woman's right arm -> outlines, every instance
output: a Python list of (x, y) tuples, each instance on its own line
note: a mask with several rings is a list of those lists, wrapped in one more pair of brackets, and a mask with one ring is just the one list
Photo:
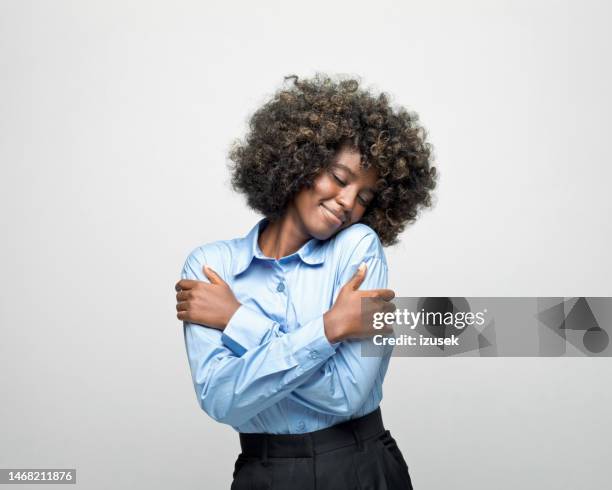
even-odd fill
[[(374, 381), (389, 360), (387, 354), (369, 358), (360, 357), (360, 343), (345, 343), (339, 341), (356, 337), (359, 333), (372, 334), (371, 329), (362, 333), (361, 316), (361, 296), (372, 296), (374, 288), (387, 299), (392, 291), (386, 289), (387, 276), (385, 260), (373, 257), (383, 253), (380, 244), (373, 233), (369, 233), (360, 240), (351, 257), (353, 266), (344, 267), (339, 279), (344, 286), (334, 305), (337, 320), (334, 328), (328, 329), (333, 321), (331, 311), (307, 321), (297, 329), (287, 333), (281, 331), (278, 323), (247, 308), (240, 309), (251, 313), (241, 320), (250, 320), (231, 332), (184, 322), (185, 341), (195, 389), (202, 409), (215, 419), (234, 426), (239, 425), (286, 396), (315, 410), (339, 415), (352, 414), (369, 395)], [(188, 258), (181, 274), (181, 278), (209, 282), (202, 270), (204, 264), (211, 265), (224, 280), (226, 260), (215, 247), (195, 249)], [(361, 260), (368, 265), (365, 276), (353, 275)], [(266, 332), (261, 339), (259, 333), (251, 339), (248, 333), (260, 330)], [(393, 307), (393, 303), (383, 302), (385, 308)], [(353, 321), (346, 322), (352, 315)]]
[[(324, 316), (326, 328), (333, 322), (337, 324), (330, 329), (341, 334), (339, 339), (328, 336), (336, 352), (326, 360), (316, 373), (289, 394), (288, 398), (315, 411), (338, 416), (354, 415), (370, 398), (380, 396), (376, 391), (386, 372), (393, 346), (376, 346), (368, 339), (352, 338), (357, 326), (361, 326), (361, 295), (370, 296), (375, 292), (387, 292), (385, 299), (392, 299), (392, 291), (387, 289), (388, 271), (382, 247), (376, 234), (370, 228), (354, 225), (339, 236), (337, 245), (347, 253), (338, 263), (337, 279), (334, 285), (334, 305)], [(253, 348), (268, 342), (273, 338), (288, 335), (275, 327), (275, 322), (262, 314), (243, 308), (245, 313), (233, 317), (224, 332), (224, 343), (238, 355), (248, 352)], [(364, 262), (367, 266), (365, 277), (355, 282), (357, 267)], [(396, 307), (390, 301), (384, 305), (385, 311), (393, 311)], [(370, 329), (362, 334), (384, 333), (386, 329), (375, 331)], [(368, 346), (369, 356), (362, 355), (363, 346)], [(258, 331), (267, 331), (262, 337)], [(233, 343), (240, 344), (237, 349)]]
[[(272, 339), (251, 349), (239, 356), (226, 347), (222, 339), (223, 331), (184, 321), (184, 338), (193, 381), (198, 401), (202, 409), (217, 421), (234, 426), (239, 426), (263, 410), (273, 405), (311, 377), (336, 351), (325, 335), (323, 315), (308, 322), (300, 329)], [(205, 247), (200, 247), (192, 252), (187, 259), (181, 274), (182, 278), (209, 282), (201, 270), (205, 263), (215, 267), (215, 261), (205, 255)]]

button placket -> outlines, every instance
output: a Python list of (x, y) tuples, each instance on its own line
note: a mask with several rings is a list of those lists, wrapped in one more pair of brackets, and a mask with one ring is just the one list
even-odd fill
[(276, 269), (275, 280), (277, 281), (276, 288), (275, 288), (277, 292), (282, 293), (284, 292), (286, 288), (284, 275), (285, 271), (284, 268), (280, 262), (276, 261), (275, 263)]

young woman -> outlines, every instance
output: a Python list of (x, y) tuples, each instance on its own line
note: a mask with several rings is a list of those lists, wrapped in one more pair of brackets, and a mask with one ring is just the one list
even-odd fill
[(309, 80), (288, 77), (293, 85), (281, 89), (253, 115), (245, 142), (236, 142), (231, 151), (233, 187), (246, 194), (248, 205), (265, 216), (242, 238), (212, 242), (194, 249), (186, 260), (177, 288), (177, 318), (183, 320), (186, 347), (196, 394), (201, 408), (217, 421), (231, 425), (239, 434), (242, 451), (235, 462), (232, 489), (412, 489), (408, 467), (390, 432), (383, 425), (379, 405), (391, 350), (385, 347), (374, 357), (361, 357), (361, 345), (375, 332), (361, 323), (361, 297), (371, 297), (371, 311), (392, 311), (394, 291), (387, 289), (387, 263), (382, 247), (394, 244), (406, 224), (415, 220), (419, 207), (431, 205), (430, 192), (435, 187), (436, 169), (430, 163), (431, 147), (415, 113), (391, 107), (386, 94), (374, 95), (352, 80), (335, 80), (320, 74)]

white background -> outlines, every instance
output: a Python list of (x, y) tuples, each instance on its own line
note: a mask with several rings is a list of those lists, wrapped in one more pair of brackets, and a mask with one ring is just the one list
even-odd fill
[[(399, 296), (612, 296), (610, 167), (611, 6), (605, 1), (323, 1), (296, 2), (4, 1), (0, 1), (0, 266), (0, 468), (77, 468), (80, 489), (228, 489), (239, 440), (231, 428), (215, 423), (197, 405), (185, 353), (182, 326), (175, 316), (174, 286), (187, 254), (199, 244), (245, 235), (258, 218), (230, 188), (226, 162), (230, 141), (245, 134), (248, 117), (279, 88), (285, 75), (312, 76), (316, 71), (359, 76), (366, 87), (392, 94), (394, 102), (418, 112), (433, 144), (440, 177), (435, 207), (404, 233), (401, 245), (387, 249), (391, 284)], [(612, 361), (599, 358), (425, 359), (393, 358), (386, 381), (382, 415), (407, 458), (415, 489), (601, 489), (609, 486)]]

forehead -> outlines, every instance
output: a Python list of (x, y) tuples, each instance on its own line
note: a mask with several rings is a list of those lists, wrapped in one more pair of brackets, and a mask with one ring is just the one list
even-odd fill
[(349, 147), (345, 147), (337, 153), (334, 159), (335, 166), (344, 170), (354, 178), (363, 180), (369, 182), (377, 180), (377, 170), (373, 167), (368, 168), (370, 169), (365, 170), (361, 168), (361, 154), (355, 149)]

